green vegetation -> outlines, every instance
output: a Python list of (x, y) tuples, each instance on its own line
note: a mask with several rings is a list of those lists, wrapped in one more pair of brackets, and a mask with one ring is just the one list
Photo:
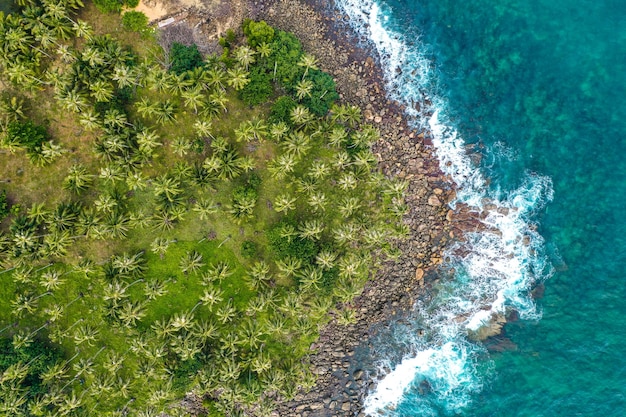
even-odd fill
[(127, 11), (122, 16), (122, 24), (125, 29), (141, 33), (150, 33), (151, 29), (148, 27), (148, 18), (144, 13), (136, 11)]
[(1, 192), (0, 190), (0, 221), (1, 221), (6, 217), (8, 216), (9, 212), (9, 207), (6, 194), (6, 190), (2, 190)]
[[(402, 224), (404, 183), (384, 178), (369, 147), (379, 138), (374, 127), (362, 123), (359, 108), (334, 102), (338, 98), (332, 79), (318, 69), (315, 58), (305, 53), (296, 37), (258, 22), (245, 21), (243, 39), (227, 34), (224, 56), (203, 58), (196, 46), (173, 45), (170, 51), (159, 50), (152, 38), (122, 29), (123, 16), (99, 14), (91, 3), (83, 7), (79, 0), (59, 2), (41, 0), (21, 8), (21, 14), (0, 16), (0, 70), (7, 87), (0, 102), (4, 110), (0, 125), (0, 163), (4, 188), (13, 205), (8, 213), (0, 198), (0, 209), (7, 217), (0, 226), (0, 415), (132, 416), (187, 415), (178, 402), (189, 391), (202, 397), (210, 416), (268, 416), (275, 404), (313, 386), (315, 379), (306, 361), (320, 328), (333, 319), (345, 324), (354, 320), (351, 302), (383, 257), (396, 255), (391, 242), (406, 232)], [(98, 8), (123, 2), (95, 1)]]

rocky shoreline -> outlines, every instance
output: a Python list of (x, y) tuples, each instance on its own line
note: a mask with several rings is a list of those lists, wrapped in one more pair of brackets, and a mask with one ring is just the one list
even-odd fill
[(279, 0), (275, 1), (251, 0), (249, 9), (253, 18), (266, 20), (273, 26), (292, 32), (301, 40), (305, 48), (319, 59), (321, 68), (334, 76), (342, 100), (358, 105), (362, 110), (365, 120), (380, 129), (381, 139), (373, 148), (384, 174), (406, 179), (409, 183), (406, 199), (409, 210), (404, 219), (410, 230), (409, 238), (398, 245), (402, 255), (396, 261), (387, 261), (367, 284), (362, 294), (346, 307), (355, 309), (357, 322), (346, 327), (333, 322), (322, 331), (310, 359), (313, 372), (318, 376), (318, 383), (310, 392), (298, 395), (295, 400), (281, 405), (276, 413), (281, 416), (307, 417), (326, 416), (364, 416), (361, 400), (373, 383), (373, 375), (360, 367), (354, 353), (387, 324), (398, 319), (411, 308), (429, 284), (429, 274), (441, 263), (443, 250), (461, 231), (455, 229), (455, 217), (447, 204), (455, 195), (453, 184), (441, 172), (431, 146), (429, 132), (414, 131), (408, 127), (401, 105), (388, 99), (385, 93), (382, 72), (373, 51), (357, 46), (358, 36), (351, 31), (346, 17), (337, 12), (330, 3), (317, 0)]
[(159, 19), (172, 18), (187, 28), (185, 33), (206, 52), (213, 52), (217, 39), (228, 27), (238, 31), (243, 17), (266, 21), (275, 27), (294, 33), (302, 42), (306, 50), (318, 58), (320, 68), (334, 76), (342, 101), (360, 106), (365, 120), (379, 129), (382, 138), (372, 147), (384, 174), (405, 179), (409, 184), (405, 200), (409, 208), (404, 220), (409, 227), (409, 237), (398, 245), (402, 255), (397, 260), (383, 262), (380, 270), (373, 274), (361, 295), (344, 308), (354, 309), (356, 323), (345, 326), (333, 321), (321, 331), (319, 340), (311, 347), (310, 366), (318, 379), (317, 384), (310, 392), (298, 394), (294, 400), (279, 405), (274, 415), (283, 417), (364, 416), (362, 399), (375, 382), (375, 370), (364, 368), (355, 357), (357, 352), (390, 323), (401, 319), (427, 290), (436, 274), (432, 273), (442, 261), (444, 249), (452, 242), (462, 236), (462, 231), (479, 227), (475, 213), (466, 207), (455, 213), (446, 204), (455, 198), (454, 184), (440, 172), (429, 132), (415, 131), (408, 126), (402, 105), (389, 99), (385, 91), (383, 77), (375, 53), (349, 26), (349, 20), (335, 9), (333, 1), (311, 0), (267, 0), (197, 1), (201, 6), (188, 7), (192, 0), (176, 0), (168, 4), (168, 13)]

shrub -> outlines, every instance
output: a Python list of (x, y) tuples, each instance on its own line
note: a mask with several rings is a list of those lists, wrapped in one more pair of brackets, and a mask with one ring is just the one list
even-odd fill
[(9, 208), (5, 190), (0, 191), (0, 221), (4, 219), (9, 213)]
[(0, 375), (10, 366), (19, 362), (29, 365), (25, 378), (20, 387), (26, 389), (26, 394), (31, 398), (38, 394), (43, 394), (47, 392), (48, 388), (43, 385), (40, 375), (61, 358), (60, 352), (37, 339), (34, 339), (31, 345), (19, 349), (15, 349), (12, 344), (12, 339), (4, 338), (0, 340)]
[(96, 6), (101, 12), (106, 13), (115, 12), (119, 12), (124, 4), (124, 0), (93, 0)]
[(266, 73), (262, 68), (256, 66), (251, 68), (249, 76), (249, 82), (239, 93), (241, 99), (247, 104), (251, 106), (257, 105), (266, 102), (274, 91), (271, 82), (271, 76)]
[(150, 29), (148, 26), (148, 17), (144, 13), (137, 11), (129, 11), (124, 13), (122, 17), (122, 23), (125, 29), (141, 33), (146, 33), (150, 31)]
[(192, 70), (203, 65), (203, 58), (198, 49), (197, 45), (193, 44), (190, 46), (186, 46), (176, 42), (174, 42), (170, 49), (170, 61), (171, 63), (170, 70), (178, 75), (184, 73), (185, 71)]
[(243, 242), (242, 241), (241, 250), (241, 255), (245, 258), (255, 258), (257, 255), (258, 250), (257, 245), (254, 241), (247, 240)]
[(273, 41), (270, 46), (272, 50), (272, 55), (267, 64), (267, 70), (273, 74), (274, 68), (274, 62), (276, 62), (276, 80), (286, 86), (295, 85), (300, 79), (304, 70), (298, 64), (300, 57), (303, 53), (302, 47), (300, 41), (292, 34), (282, 31), (278, 31), (275, 36)]
[(318, 245), (310, 239), (304, 239), (298, 236), (290, 237), (286, 237), (282, 236), (283, 227), (295, 227), (295, 225), (288, 222), (282, 222), (267, 232), (267, 236), (271, 249), (278, 258), (284, 258), (288, 256), (294, 257), (301, 260), (304, 263), (311, 263), (319, 251)]
[(255, 47), (264, 42), (269, 44), (273, 41), (274, 37), (274, 29), (270, 26), (264, 21), (255, 22), (254, 20), (246, 19), (243, 24), (243, 31), (248, 39), (248, 44), (253, 47)]
[(277, 99), (271, 108), (270, 115), (268, 120), (273, 123), (284, 122), (291, 126), (291, 119), (290, 114), (293, 108), (297, 106), (297, 102), (293, 98), (289, 96), (282, 96)]
[(19, 146), (26, 149), (29, 154), (36, 154), (40, 153), (42, 145), (45, 142), (49, 139), (47, 131), (45, 127), (28, 120), (24, 122), (18, 121), (10, 123), (7, 127), (5, 140), (12, 145)]
[(313, 86), (310, 96), (304, 98), (302, 102), (306, 106), (315, 114), (319, 116), (323, 116), (326, 115), (333, 103), (340, 98), (336, 90), (335, 80), (328, 74), (318, 70), (311, 70), (308, 74), (309, 79), (313, 82)]
[(120, 12), (123, 6), (126, 6), (130, 8), (134, 8), (138, 6), (140, 0), (94, 0), (96, 7), (102, 12), (107, 13), (116, 12)]

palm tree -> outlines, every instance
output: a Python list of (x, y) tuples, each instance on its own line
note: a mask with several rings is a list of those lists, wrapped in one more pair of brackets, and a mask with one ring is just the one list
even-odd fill
[(164, 197), (168, 202), (174, 202), (178, 196), (182, 193), (181, 183), (176, 179), (166, 174), (164, 174), (154, 179), (153, 183), (155, 195), (160, 197)]
[(203, 284), (208, 285), (213, 282), (219, 282), (233, 274), (233, 272), (228, 264), (224, 262), (220, 262), (215, 265), (211, 264), (207, 271), (203, 276)]
[(289, 128), (286, 124), (285, 122), (279, 122), (271, 125), (270, 132), (271, 138), (278, 143), (289, 130)]
[(220, 307), (215, 313), (217, 318), (220, 323), (225, 324), (233, 320), (236, 316), (236, 310), (232, 302), (232, 297), (228, 302)]
[(202, 261), (203, 258), (201, 254), (194, 250), (187, 252), (181, 259), (179, 263), (180, 268), (183, 274), (187, 275), (191, 272), (193, 273), (197, 271), (205, 265)]
[(87, 170), (84, 166), (79, 164), (80, 165), (73, 165), (70, 169), (67, 176), (65, 178), (63, 184), (64, 188), (69, 190), (78, 194), (82, 191), (86, 190), (92, 182), (93, 176), (94, 175), (88, 174)]
[(232, 87), (238, 91), (244, 88), (250, 81), (248, 77), (248, 73), (242, 68), (238, 67), (233, 69), (228, 70), (228, 77), (227, 81), (228, 85)]
[(330, 134), (328, 138), (330, 145), (341, 148), (345, 145), (348, 135), (344, 128), (340, 126), (335, 126)]
[(321, 270), (312, 266), (308, 266), (301, 271), (300, 271), (298, 275), (301, 288), (305, 291), (312, 289), (316, 291), (320, 290), (320, 285), (323, 278), (323, 274)]
[(274, 201), (273, 207), (275, 211), (280, 212), (287, 212), (291, 210), (295, 210), (295, 206), (296, 198), (291, 196), (290, 194), (280, 194)]
[(108, 283), (103, 290), (103, 299), (106, 301), (111, 301), (115, 305), (120, 301), (125, 298), (129, 296), (126, 292), (126, 286), (122, 284), (122, 283), (118, 281)]
[(194, 129), (199, 136), (204, 137), (209, 137), (213, 138), (212, 133), (212, 124), (210, 120), (198, 120), (193, 125)]
[(268, 164), (268, 170), (272, 175), (274, 177), (280, 179), (284, 178), (287, 174), (293, 172), (296, 164), (295, 155), (286, 153), (279, 156), (273, 160)]
[(172, 122), (176, 119), (176, 108), (175, 104), (168, 99), (158, 102), (155, 107), (155, 114), (156, 121), (162, 125)]
[(264, 136), (268, 135), (268, 126), (263, 120), (255, 118), (255, 119), (248, 121), (249, 126), (250, 124), (252, 134), (257, 141), (261, 141), (264, 140)]
[(158, 102), (151, 102), (147, 99), (142, 97), (136, 104), (136, 111), (144, 117), (152, 117), (157, 113), (158, 109)]
[(184, 330), (188, 330), (192, 329), (195, 324), (193, 314), (184, 312), (186, 313), (178, 313), (174, 314), (174, 316), (170, 318), (169, 322), (169, 326), (175, 331)]
[(73, 339), (77, 346), (79, 346), (85, 342), (88, 346), (93, 346), (96, 340), (96, 337), (100, 331), (96, 328), (95, 328), (88, 324), (81, 324), (74, 330), (73, 335)]
[(129, 302), (124, 303), (117, 313), (118, 320), (121, 320), (126, 327), (131, 327), (135, 326), (136, 322), (140, 320), (145, 316), (146, 312), (143, 303)]
[(50, 270), (43, 273), (40, 280), (40, 285), (48, 291), (57, 290), (61, 284), (65, 283), (58, 271), (54, 270)]
[[(217, 287), (211, 285), (208, 289), (205, 289), (202, 296), (200, 300), (201, 300), (204, 305), (210, 309), (215, 305), (220, 304), (223, 300), (223, 291)], [(204, 280), (203, 283), (204, 285)]]
[(347, 218), (356, 213), (361, 207), (359, 199), (355, 197), (343, 197), (340, 201), (338, 205), (339, 211), (343, 217)]
[(326, 196), (324, 193), (320, 192), (314, 192), (309, 196), (308, 203), (311, 208), (312, 208), (314, 212), (323, 211), (325, 210), (327, 202)]
[(122, 88), (131, 86), (136, 85), (136, 80), (138, 76), (133, 68), (126, 65), (122, 63), (118, 63), (114, 68), (111, 78), (117, 82), (119, 87)]
[(337, 227), (333, 231), (333, 236), (336, 241), (341, 245), (343, 245), (354, 242), (357, 238), (359, 229), (354, 223), (347, 223)]
[(158, 279), (153, 279), (145, 283), (144, 293), (149, 300), (153, 300), (161, 296), (166, 295), (167, 291), (165, 287), (165, 283)]
[(246, 279), (248, 286), (251, 290), (258, 290), (260, 287), (269, 285), (269, 281), (271, 281), (270, 270), (269, 266), (263, 261), (256, 261), (246, 277)]
[(212, 214), (216, 213), (219, 208), (215, 202), (211, 199), (200, 198), (193, 206), (192, 210), (198, 213), (201, 220), (205, 220)]
[(122, 169), (118, 166), (112, 165), (111, 165), (100, 168), (99, 178), (105, 180), (103, 181), (107, 183), (114, 184), (115, 182), (123, 180), (124, 178)]
[(133, 255), (129, 255), (125, 253), (121, 255), (117, 255), (112, 257), (111, 265), (115, 272), (116, 273), (122, 276), (135, 276), (141, 274), (144, 268), (143, 265), (143, 252), (138, 252)]
[(293, 257), (289, 256), (287, 257), (276, 261), (276, 266), (280, 272), (280, 276), (284, 278), (289, 278), (296, 275), (302, 265), (302, 261), (300, 259)]
[(245, 143), (251, 142), (254, 138), (253, 129), (248, 121), (243, 121), (240, 125), (235, 131), (236, 138), (237, 142), (247, 142)]
[(162, 145), (156, 132), (152, 131), (148, 129), (143, 129), (137, 133), (136, 139), (139, 146), (139, 150), (148, 154), (152, 154), (153, 150)]
[(344, 172), (339, 178), (337, 182), (337, 184), (342, 190), (346, 191), (355, 189), (357, 186), (358, 182), (355, 176), (352, 172)]
[(309, 110), (309, 109), (301, 105), (298, 105), (292, 109), (290, 113), (290, 117), (292, 121), (295, 125), (301, 126), (305, 125), (310, 122), (313, 118), (313, 116)]
[(258, 45), (256, 50), (262, 58), (267, 58), (272, 52), (272, 50), (269, 44), (265, 42), (263, 42)]
[(147, 180), (145, 179), (140, 171), (133, 170), (133, 171), (127, 173), (126, 183), (131, 190), (143, 190), (146, 186)]
[(199, 108), (205, 107), (204, 96), (200, 87), (196, 85), (196, 87), (182, 92), (181, 96), (184, 100), (184, 105), (189, 108), (193, 109), (194, 113), (197, 114)]
[(308, 73), (309, 70), (318, 70), (317, 64), (318, 62), (317, 58), (312, 55), (305, 53), (300, 58), (299, 63), (298, 61), (298, 66), (303, 67), (305, 70), (302, 79), (304, 79)]
[(52, 293), (48, 291), (44, 293), (37, 296), (26, 295), (22, 294), (18, 294), (17, 298), (11, 302), (14, 314), (19, 318), (23, 312), (34, 313), (38, 306), (38, 300), (43, 297)]
[(330, 269), (334, 267), (337, 258), (337, 254), (327, 250), (322, 250), (324, 251), (320, 251), (316, 257), (316, 263), (322, 268), (326, 269)]
[(89, 88), (91, 92), (91, 96), (98, 102), (107, 102), (113, 97), (114, 91), (113, 86), (110, 82), (103, 80), (96, 80), (90, 84)]
[(322, 161), (314, 161), (310, 168), (308, 173), (313, 179), (317, 180), (321, 180), (325, 178), (330, 172), (330, 168)]
[(239, 330), (240, 344), (250, 349), (255, 350), (259, 348), (261, 341), (261, 339), (264, 334), (259, 323), (254, 319), (248, 318), (240, 325)]
[(319, 240), (324, 229), (323, 225), (320, 220), (316, 219), (311, 220), (307, 220), (299, 225), (300, 236), (303, 238), (307, 238), (315, 240)]
[(210, 320), (202, 320), (197, 323), (193, 330), (194, 336), (199, 337), (202, 341), (204, 344), (207, 340), (216, 338), (218, 334), (218, 328), (214, 321)]
[(296, 96), (301, 100), (305, 97), (309, 97), (311, 96), (311, 92), (314, 86), (313, 82), (309, 80), (305, 80), (303, 79), (296, 84), (295, 88), (296, 92)]
[(44, 203), (34, 203), (27, 211), (27, 217), (32, 220), (36, 223), (42, 223), (46, 221), (50, 215), (50, 211), (46, 209)]
[(342, 150), (340, 150), (334, 155), (333, 160), (333, 166), (337, 169), (341, 171), (350, 166), (350, 157), (346, 151)]
[(206, 76), (207, 82), (212, 88), (223, 90), (227, 77), (223, 70), (217, 66), (213, 66), (206, 72)]
[(115, 127), (120, 128), (124, 127), (129, 124), (128, 121), (127, 115), (123, 112), (115, 108), (112, 108), (105, 111), (103, 119), (103, 124), (107, 127)]
[(237, 62), (244, 67), (245, 70), (248, 71), (249, 66), (255, 62), (254, 54), (255, 56), (256, 52), (247, 45), (243, 45), (238, 48), (234, 51), (234, 57)]
[(169, 247), (170, 243), (172, 243), (173, 242), (168, 239), (162, 238), (161, 237), (157, 237), (152, 242), (150, 247), (152, 252), (158, 255), (162, 260)]

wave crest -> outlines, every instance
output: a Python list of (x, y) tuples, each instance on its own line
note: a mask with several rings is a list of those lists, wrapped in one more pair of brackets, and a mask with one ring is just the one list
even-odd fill
[[(552, 274), (553, 269), (544, 252), (544, 241), (531, 219), (553, 197), (551, 178), (527, 172), (522, 185), (511, 191), (491, 190), (481, 170), (473, 164), (466, 152), (466, 144), (446, 115), (447, 101), (437, 94), (437, 79), (417, 35), (412, 34), (410, 43), (383, 3), (369, 0), (339, 0), (338, 5), (350, 17), (355, 30), (369, 39), (378, 52), (390, 98), (406, 104), (406, 113), (414, 127), (430, 130), (441, 170), (457, 185), (457, 196), (452, 206), (463, 203), (475, 211), (482, 224), (479, 231), (465, 233), (464, 240), (447, 249), (445, 266), (454, 271), (453, 279), (442, 280), (433, 299), (417, 304), (414, 314), (425, 329), (413, 338), (413, 353), (406, 357), (381, 379), (373, 392), (369, 393), (364, 402), (368, 415), (438, 415), (457, 412), (469, 404), (472, 394), (480, 390), (482, 385), (477, 357), (485, 352), (481, 344), (470, 342), (468, 337), (493, 324), (500, 325), (507, 310), (514, 309), (525, 319), (539, 319), (541, 315), (530, 295), (532, 287)], [(430, 395), (416, 395), (423, 383), (428, 384)], [(405, 404), (411, 391), (410, 404)], [(395, 410), (404, 407), (401, 414)]]

